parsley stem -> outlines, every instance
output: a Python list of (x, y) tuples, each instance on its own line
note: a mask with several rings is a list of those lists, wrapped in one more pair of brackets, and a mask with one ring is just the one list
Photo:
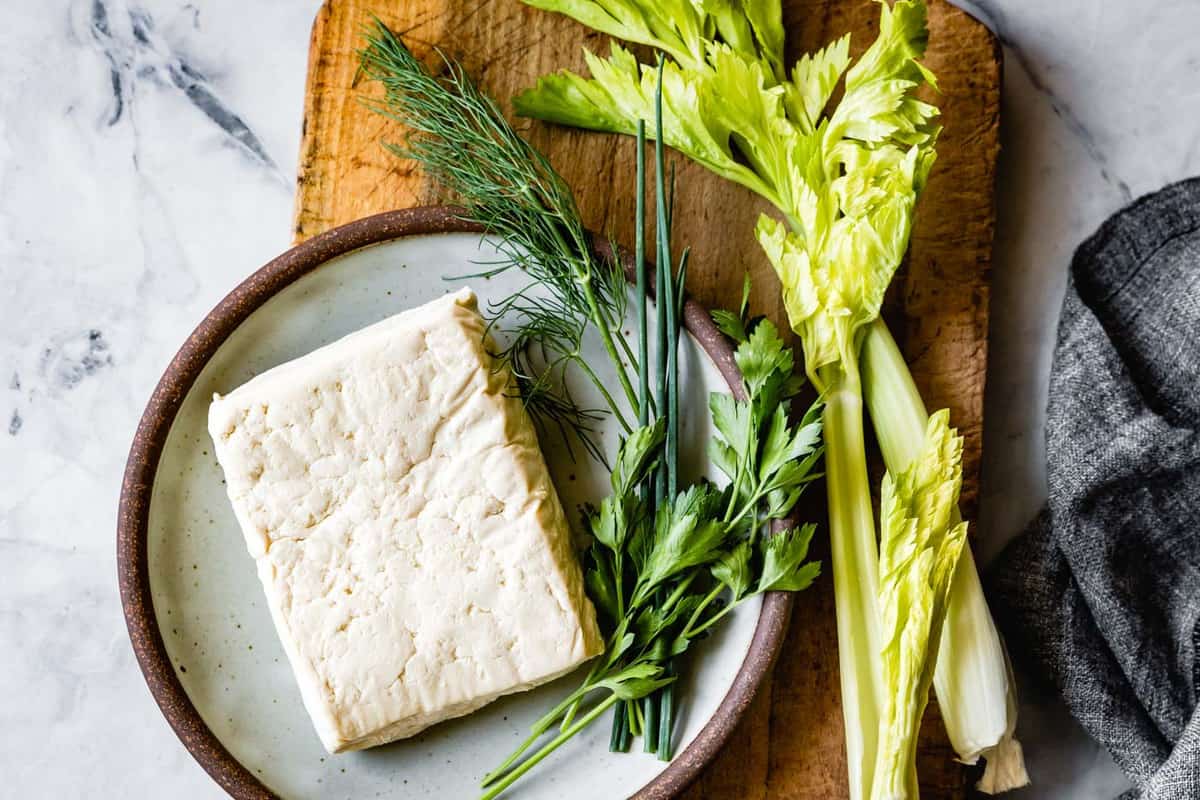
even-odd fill
[(699, 627), (688, 630), (688, 634), (692, 636), (700, 635), (724, 617), (728, 613), (736, 607), (736, 603), (730, 603), (722, 608), (711, 617), (703, 622)]
[(615, 704), (619, 699), (615, 693), (610, 693), (609, 696), (568, 729), (557, 736), (527, 759), (481, 796), (480, 800), (492, 800), (500, 794), (534, 766), (575, 735)]
[(639, 728), (638, 703), (625, 701), (618, 705), (622, 712), (621, 728), (618, 743), (618, 752), (628, 752), (633, 737), (637, 734)]
[(618, 619), (623, 618), (625, 614), (626, 608), (624, 594), (624, 559), (622, 550), (618, 549), (613, 552), (613, 574), (616, 580), (614, 591), (617, 609)]
[(734, 511), (737, 507), (737, 500), (742, 494), (743, 482), (749, 472), (745, 460), (752, 458), (755, 454), (750, 453), (750, 448), (752, 432), (748, 425), (743, 450), (746, 454), (745, 459), (740, 459), (737, 466), (737, 473), (733, 483), (733, 489), (730, 495), (730, 503), (723, 521), (731, 528), (750, 510), (755, 507), (760, 498), (757, 492), (751, 492), (752, 496), (735, 516)]
[(585, 696), (586, 688), (592, 686), (600, 671), (603, 663), (601, 659), (595, 659), (587, 676), (579, 689), (566, 699), (570, 702), (570, 706), (562, 717), (561, 729), (565, 729), (573, 722), (576, 713)]
[(583, 698), (590, 689), (592, 675), (588, 680), (550, 711), (531, 726), (530, 734), (518, 748), (500, 765), (486, 775), (481, 782), (482, 787), (488, 786), (505, 773), (517, 759), (547, 731), (551, 728), (558, 719), (573, 705)]
[(683, 579), (679, 581), (672, 592), (660, 606), (664, 612), (672, 608), (684, 595), (687, 589), (695, 578), (698, 573), (693, 571), (688, 573)]
[[(762, 487), (758, 487), (753, 494), (733, 517), (726, 521), (727, 526), (732, 528), (738, 524), (745, 515), (754, 511), (762, 500), (766, 497), (767, 493)], [(732, 502), (730, 506), (730, 511), (737, 506)]]
[(684, 629), (683, 636), (688, 637), (692, 635), (693, 627), (703, 612), (725, 589), (724, 584), (718, 583), (702, 600), (693, 613)]
[(631, 721), (629, 733), (632, 735), (641, 735), (644, 728), (644, 719), (639, 704), (634, 701), (626, 701), (625, 704), (628, 710), (627, 716)]

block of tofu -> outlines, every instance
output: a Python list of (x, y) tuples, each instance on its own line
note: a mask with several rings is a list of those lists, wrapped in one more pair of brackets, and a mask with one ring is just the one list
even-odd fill
[(263, 584), (271, 613), (318, 734), (329, 752), (362, 749), (412, 735), (439, 721), (469, 713), (505, 694), (524, 690), (564, 674), (603, 649), (567, 526), (528, 414), (512, 391), (511, 375), (492, 362), (472, 291), (463, 290), (380, 322), (256, 377), (224, 397), (216, 395), (209, 411), (209, 428), (236, 515)]

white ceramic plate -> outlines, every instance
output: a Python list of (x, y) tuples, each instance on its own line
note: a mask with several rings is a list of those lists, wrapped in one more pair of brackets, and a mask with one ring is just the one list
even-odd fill
[[(206, 429), (207, 408), (214, 392), (225, 393), (272, 366), (307, 353), (356, 330), (464, 285), (445, 278), (473, 272), (497, 254), (475, 233), (442, 233), (398, 238), (342, 254), (280, 289), (249, 315), (210, 356), (179, 405), (155, 471), (144, 523), (145, 557), (149, 594), (165, 653), (190, 704), (227, 753), (273, 793), (286, 798), (469, 798), (478, 795), (478, 780), (525, 737), (528, 726), (582, 678), (578, 673), (533, 691), (505, 698), (467, 717), (438, 725), (414, 738), (364, 752), (330, 756), (323, 750), (302, 704), (299, 691), (272, 624), (259, 581), (230, 506)], [(607, 717), (566, 745), (516, 784), (512, 797), (594, 799), (631, 796), (654, 781), (667, 765), (643, 752), (609, 753)], [(685, 700), (677, 735), (677, 753), (688, 748), (730, 692), (754, 637), (761, 604), (756, 600), (737, 610), (715, 636), (694, 649), (684, 667), (680, 695)], [(691, 336), (684, 336), (681, 352), (682, 462), (685, 478), (715, 477), (704, 453), (711, 431), (706, 395), (729, 388), (711, 359)], [(604, 496), (607, 471), (577, 451), (574, 461), (558, 435), (542, 431), (542, 444), (571, 523), (578, 528), (578, 505)], [(468, 280), (484, 307), (528, 282), (515, 270), (493, 278)], [(590, 364), (608, 364), (598, 342), (588, 343)], [(576, 389), (586, 403), (600, 407), (593, 388), (581, 382)], [(607, 451), (615, 449), (615, 424), (600, 426)], [(155, 693), (178, 731), (181, 726), (157, 689)], [(182, 730), (181, 736), (201, 761), (206, 761)], [(632, 322), (624, 334), (636, 338)], [(136, 650), (139, 638), (130, 620)], [(122, 524), (128, 513), (123, 496)]]

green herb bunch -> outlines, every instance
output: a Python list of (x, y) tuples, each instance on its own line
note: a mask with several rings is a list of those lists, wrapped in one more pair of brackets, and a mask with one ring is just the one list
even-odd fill
[[(729, 479), (724, 488), (707, 481), (679, 488), (679, 338), (687, 250), (671, 270), (670, 207), (663, 170), (661, 69), (655, 107), (657, 270), (654, 286), (657, 307), (655, 388), (651, 390), (644, 209), (646, 120), (639, 120), (636, 265), (637, 355), (618, 333), (626, 312), (626, 284), (620, 268), (597, 259), (568, 189), (543, 156), (516, 135), (494, 104), (447, 58), (441, 78), (432, 77), (392, 32), (379, 23), (361, 55), (366, 75), (384, 84), (385, 96), (373, 108), (407, 125), (413, 133), (392, 152), (415, 160), (465, 202), (465, 214), (501, 240), (501, 261), (492, 272), (517, 267), (530, 277), (529, 288), (498, 304), (501, 325), (515, 326), (515, 342), (505, 357), (524, 378), (532, 411), (546, 410), (565, 426), (588, 420), (561, 386), (565, 369), (577, 365), (599, 389), (626, 433), (611, 467), (611, 494), (584, 514), (591, 541), (584, 578), (606, 636), (606, 646), (579, 687), (533, 725), (528, 739), (483, 781), (485, 799), (495, 797), (609, 709), (615, 707), (613, 749), (626, 749), (630, 735), (644, 735), (649, 750), (669, 759), (675, 707), (671, 688), (677, 677), (676, 659), (743, 601), (768, 591), (799, 591), (819, 574), (819, 563), (805, 561), (814, 525), (790, 526), (787, 522), (821, 455), (821, 405), (813, 404), (796, 424), (791, 421), (791, 403), (803, 385), (791, 351), (770, 321), (749, 319), (745, 291), (740, 311), (715, 314), (717, 325), (736, 342), (735, 358), (744, 378), (736, 396), (712, 393), (709, 406), (716, 434), (710, 448), (713, 461)], [(632, 424), (579, 352), (579, 342), (589, 325), (598, 329), (637, 422)], [(543, 348), (553, 356), (534, 365), (527, 351)], [(637, 389), (629, 378), (627, 362), (637, 369)], [(661, 691), (659, 702), (637, 702)]]
[[(797, 425), (789, 422), (790, 393), (794, 390), (793, 356), (769, 321), (760, 321), (737, 347), (736, 359), (744, 374), (743, 399), (713, 392), (709, 400), (716, 432), (712, 452), (731, 482), (722, 489), (703, 481), (682, 491), (654, 511), (638, 489), (659, 466), (665, 450), (665, 428), (662, 419), (634, 431), (623, 443), (611, 474), (612, 494), (586, 516), (592, 537), (585, 580), (606, 632), (606, 649), (580, 686), (532, 727), (529, 737), (506, 761), (484, 778), (485, 800), (493, 798), (608, 709), (625, 701), (630, 732), (652, 737), (638, 700), (674, 682), (670, 662), (745, 600), (768, 591), (800, 591), (819, 575), (819, 563), (805, 561), (814, 526), (804, 525), (766, 536), (767, 527), (789, 515), (804, 487), (817, 476), (813, 469), (820, 456), (820, 408), (814, 405)], [(559, 732), (522, 761), (524, 755), (557, 726)]]

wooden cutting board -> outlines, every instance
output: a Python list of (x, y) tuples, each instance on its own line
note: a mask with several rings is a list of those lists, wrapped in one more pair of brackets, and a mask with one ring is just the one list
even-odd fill
[[(379, 141), (401, 136), (395, 125), (366, 111), (356, 96), (374, 89), (354, 84), (361, 31), (375, 13), (424, 58), (435, 45), (459, 60), (508, 111), (511, 97), (543, 74), (562, 67), (583, 70), (582, 45), (606, 53), (605, 38), (564, 17), (530, 9), (516, 0), (328, 0), (317, 14), (312, 34), (295, 218), (296, 241), (365, 215), (444, 199), (419, 171), (384, 152)], [(907, 268), (896, 281), (887, 310), (929, 408), (948, 407), (965, 438), (963, 509), (968, 519), (976, 517), (987, 348), (988, 281), (993, 233), (993, 194), (998, 143), (1000, 56), (997, 41), (982, 24), (943, 0), (929, 0), (931, 32), (927, 63), (939, 77), (945, 128), (933, 177), (920, 205)], [(846, 767), (840, 711), (832, 580), (826, 578), (798, 596), (791, 631), (770, 684), (765, 685), (738, 732), (686, 797), (709, 800), (824, 800), (846, 796)], [(680, 193), (675, 217), (676, 241), (691, 244), (688, 291), (709, 307), (734, 307), (746, 269), (754, 278), (753, 308), (787, 329), (777, 281), (753, 237), (754, 220), (767, 205), (746, 191), (676, 157)], [(574, 189), (586, 224), (632, 246), (635, 142), (626, 137), (581, 132), (518, 119), (517, 126), (549, 158)], [(856, 53), (874, 38), (879, 8), (869, 0), (784, 0), (790, 59), (848, 31)], [(964, 796), (967, 774), (955, 761), (932, 703), (920, 742), (921, 791), (925, 800), (952, 800)]]

